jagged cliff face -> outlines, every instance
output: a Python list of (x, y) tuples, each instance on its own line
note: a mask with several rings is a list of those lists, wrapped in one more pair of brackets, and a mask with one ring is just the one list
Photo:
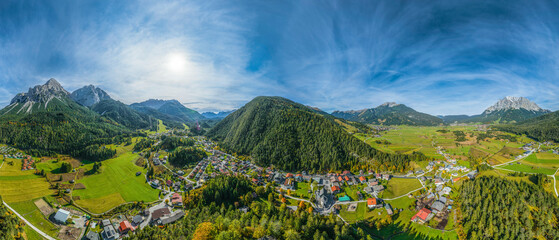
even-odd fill
[(541, 108), (535, 103), (526, 98), (522, 97), (514, 97), (508, 96), (500, 100), (495, 104), (484, 111), (484, 114), (488, 114), (497, 111), (503, 110), (520, 109), (524, 109), (530, 111), (535, 111), (537, 112), (542, 111), (546, 111)]
[(11, 104), (18, 103), (22, 103), (24, 104), (29, 102), (36, 103), (47, 103), (54, 98), (59, 98), (68, 96), (70, 94), (53, 78), (49, 79), (44, 85), (38, 85), (34, 87), (29, 89), (28, 93), (19, 93), (12, 99)]
[(70, 95), (71, 99), (84, 106), (88, 106), (89, 107), (104, 100), (111, 100), (111, 97), (103, 90), (99, 88), (92, 85), (88, 85), (76, 90)]

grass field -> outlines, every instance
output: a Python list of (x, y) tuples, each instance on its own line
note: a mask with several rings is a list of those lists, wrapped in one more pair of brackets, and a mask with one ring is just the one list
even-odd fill
[(139, 156), (130, 152), (126, 152), (115, 158), (104, 161), (102, 168), (101, 173), (89, 176), (79, 180), (76, 182), (85, 184), (86, 189), (73, 191), (74, 196), (78, 196), (82, 199), (76, 201), (77, 204), (95, 213), (101, 213), (126, 202), (137, 201), (144, 201), (148, 202), (158, 199), (158, 191), (152, 188), (146, 183), (144, 175), (136, 176), (135, 173), (139, 171), (145, 174), (146, 170), (133, 164)]
[(24, 230), (27, 238), (27, 240), (43, 240), (43, 237), (38, 233), (28, 226), (26, 226), (28, 225), (24, 226)]
[(556, 169), (548, 168), (544, 167), (534, 166), (523, 164), (513, 164), (511, 165), (506, 165), (501, 167), (501, 168), (520, 172), (531, 173), (542, 173), (548, 175), (552, 175), (555, 173)]
[[(476, 127), (470, 126), (420, 127), (408, 126), (397, 126), (396, 129), (380, 133), (381, 137), (376, 138), (363, 134), (358, 133), (354, 135), (368, 144), (382, 151), (393, 153), (404, 153), (408, 154), (415, 151), (420, 152), (434, 159), (444, 159), (441, 155), (437, 153), (436, 146), (440, 146), (452, 157), (459, 160), (467, 160), (469, 156), (473, 156), (477, 158), (490, 158), (487, 160), (494, 164), (500, 163), (512, 160), (515, 157), (510, 155), (510, 151), (504, 152), (500, 152), (504, 149), (517, 149), (531, 140), (523, 137), (517, 136), (517, 142), (509, 142), (505, 140), (492, 139), (488, 138), (482, 141), (477, 142), (477, 136), (480, 132), (474, 131)], [(466, 135), (466, 141), (460, 142), (456, 142), (456, 137), (453, 131), (463, 131)], [(516, 150), (513, 155), (519, 154)], [(498, 133), (509, 135), (508, 133)], [(447, 132), (443, 131), (438, 130), (447, 130)]]
[[(25, 201), (13, 203), (10, 203), (10, 207), (11, 207), (31, 223), (42, 231), (51, 236), (56, 237), (59, 231), (57, 227), (44, 217), (34, 203), (33, 204), (34, 200), (29, 200)], [(34, 232), (31, 228), (30, 231)]]
[[(6, 203), (19, 202), (38, 198), (53, 193), (49, 188), (50, 186), (46, 180), (34, 174), (34, 170), (22, 171), (21, 170), (22, 161), (18, 159), (6, 159), (6, 161), (0, 170), (0, 194)], [(13, 165), (8, 164), (7, 162), (13, 162)]]
[(355, 212), (349, 212), (348, 213), (347, 208), (350, 204), (344, 205), (342, 205), (342, 210), (340, 211), (340, 215), (349, 223), (354, 223), (361, 220), (367, 220), (374, 217), (375, 216), (380, 216), (379, 213), (382, 215), (383, 210), (386, 215), (386, 211), (384, 208), (371, 210), (367, 207), (367, 203), (361, 202), (362, 203), (358, 203), (358, 206)]
[(158, 120), (158, 125), (157, 132), (160, 133), (166, 132), (167, 130), (166, 126), (163, 124), (162, 120)]
[(416, 179), (393, 178), (392, 179), (388, 181), (387, 189), (382, 192), (382, 198), (389, 198), (387, 199), (398, 197), (402, 195), (406, 194), (411, 191), (415, 190), (422, 187), (421, 183)]

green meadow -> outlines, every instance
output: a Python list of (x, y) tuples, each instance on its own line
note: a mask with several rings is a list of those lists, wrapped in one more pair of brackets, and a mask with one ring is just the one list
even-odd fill
[(146, 182), (144, 175), (136, 176), (135, 173), (139, 171), (145, 174), (146, 170), (134, 164), (139, 155), (129, 152), (125, 152), (115, 158), (104, 161), (100, 173), (84, 177), (76, 182), (83, 183), (87, 189), (75, 190), (73, 196), (79, 196), (81, 199), (76, 201), (77, 204), (95, 213), (101, 213), (126, 202), (141, 201), (150, 202), (158, 199), (159, 192), (149, 186)]

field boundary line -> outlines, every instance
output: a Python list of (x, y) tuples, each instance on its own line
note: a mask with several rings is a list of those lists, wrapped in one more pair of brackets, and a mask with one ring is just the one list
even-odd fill
[(13, 212), (20, 218), (30, 227), (35, 231), (41, 235), (45, 238), (49, 240), (56, 240), (56, 239), (43, 232), (39, 229), (33, 225), (21, 215), (7, 204), (7, 203), (3, 201), (3, 204), (9, 209)]

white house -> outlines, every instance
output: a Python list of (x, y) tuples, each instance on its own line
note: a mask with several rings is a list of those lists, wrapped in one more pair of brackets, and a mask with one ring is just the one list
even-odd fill
[(62, 209), (59, 209), (53, 218), (57, 221), (61, 223), (65, 223), (68, 218), (70, 214), (70, 212), (66, 210)]

